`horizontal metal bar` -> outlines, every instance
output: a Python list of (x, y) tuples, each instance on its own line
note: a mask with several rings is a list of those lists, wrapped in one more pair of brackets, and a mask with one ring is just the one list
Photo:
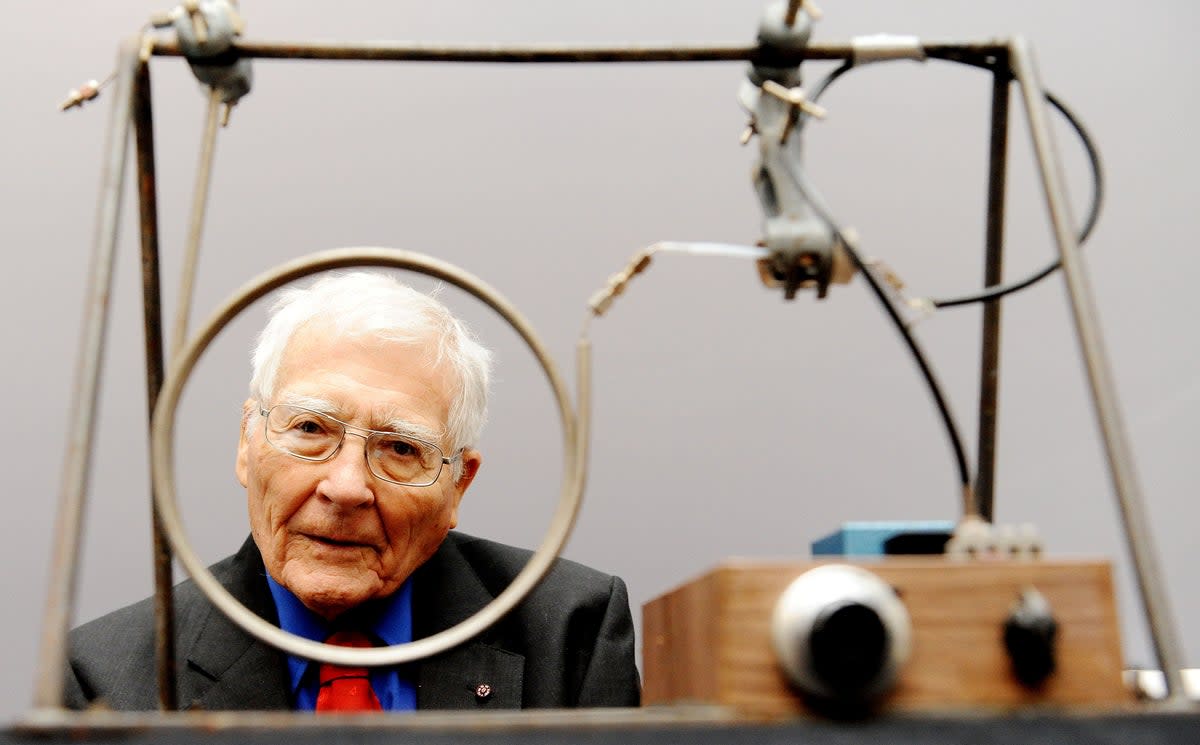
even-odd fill
[[(720, 43), (702, 45), (670, 44), (620, 44), (595, 46), (558, 44), (488, 45), (454, 45), (397, 41), (345, 42), (309, 42), (241, 40), (234, 45), (233, 54), (250, 58), (493, 63), (629, 63), (654, 62), (763, 61), (764, 51), (759, 45)], [(843, 60), (854, 56), (855, 49), (852, 42), (836, 43), (812, 43), (801, 53), (776, 52), (771, 55), (770, 64), (778, 66), (794, 65), (806, 60)], [(932, 43), (923, 45), (924, 52), (930, 57), (951, 57), (957, 54), (980, 55), (1003, 53), (1007, 48), (1007, 42), (991, 40), (982, 42)], [(163, 39), (155, 41), (153, 53), (159, 56), (185, 56), (177, 42)]]
[(625, 729), (636, 726), (714, 725), (737, 722), (736, 712), (724, 705), (681, 704), (640, 708), (549, 709), (539, 710), (444, 711), (382, 712), (362, 717), (313, 716), (311, 712), (293, 711), (224, 711), (136, 712), (93, 709), (85, 711), (38, 711), (30, 713), (15, 723), (14, 729), (18, 734), (34, 737), (67, 733), (76, 738), (153, 733), (168, 736), (172, 733), (192, 731), (213, 737), (223, 732), (250, 734), (285, 734), (312, 731), (333, 733), (348, 728), (361, 735), (371, 732), (390, 733), (394, 740), (412, 740), (402, 733), (443, 732), (498, 733), (539, 729), (565, 731), (573, 735), (613, 727)]
[(851, 739), (883, 741), (898, 728), (924, 723), (954, 733), (970, 731), (978, 736), (946, 739), (994, 742), (1023, 724), (1028, 726), (1017, 735), (1051, 732), (1065, 733), (1057, 738), (1068, 742), (1067, 735), (1078, 731), (1080, 741), (1096, 740), (1096, 732), (1142, 733), (1144, 742), (1190, 742), (1171, 733), (1193, 732), (1200, 715), (1180, 712), (1149, 701), (1098, 711), (1028, 711), (1017, 717), (1010, 712), (975, 711), (895, 714), (845, 726), (830, 726), (826, 720), (801, 718), (774, 723), (750, 721), (728, 706), (704, 704), (676, 704), (634, 708), (381, 712), (364, 717), (314, 716), (308, 711), (190, 711), (186, 712), (64, 711), (35, 712), (14, 723), (12, 731), (17, 737), (79, 741), (120, 740), (132, 743), (152, 742), (155, 738), (180, 742), (288, 741), (293, 742), (410, 742), (428, 739), (439, 741), (508, 742), (524, 734), (526, 740), (600, 743), (681, 741), (687, 738), (719, 742), (719, 737), (695, 737), (702, 726), (706, 733), (729, 734), (726, 739), (776, 742), (845, 742)]

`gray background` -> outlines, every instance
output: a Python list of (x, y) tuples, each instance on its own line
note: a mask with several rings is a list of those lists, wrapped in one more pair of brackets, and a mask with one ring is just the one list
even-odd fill
[[(736, 63), (603, 67), (256, 62), (256, 86), (221, 136), (195, 304), (197, 323), (244, 281), (288, 258), (335, 246), (374, 244), (415, 249), (458, 264), (492, 283), (529, 317), (568, 376), (586, 298), (639, 247), (664, 238), (752, 243), (760, 236), (760, 214), (748, 181), (752, 151), (736, 145), (744, 120), (734, 98), (744, 67)], [(761, 287), (745, 261), (663, 255), (596, 326), (594, 448), (586, 506), (566, 555), (626, 577), (636, 607), (731, 555), (806, 555), (809, 542), (846, 520), (956, 517), (956, 480), (943, 434), (915, 369), (860, 278), (819, 304), (808, 294), (791, 304)], [(1196, 194), (1194, 2), (1069, 2), (828, 0), (818, 37), (828, 40), (881, 31), (973, 40), (1025, 32), (1034, 43), (1046, 83), (1080, 112), (1103, 149), (1109, 182), (1108, 207), (1086, 255), (1187, 663), (1200, 665), (1200, 604), (1193, 590), (1195, 497), (1194, 421), (1200, 414), (1200, 353), (1195, 342)], [(13, 717), (27, 705), (39, 633), (109, 98), (64, 115), (55, 110), (66, 90), (110, 70), (118, 42), (162, 6), (146, 1), (6, 2), (0, 32), (4, 84), (0, 231), (6, 424), (0, 431), (9, 499), (0, 547), (6, 614), (0, 716)], [(812, 176), (843, 221), (859, 229), (865, 253), (885, 259), (918, 295), (953, 295), (977, 286), (981, 277), (988, 78), (977, 71), (936, 61), (865, 68), (843, 79), (824, 100), (832, 114), (808, 136)], [(1150, 654), (1059, 276), (1006, 304), (997, 519), (1037, 524), (1052, 555), (1113, 558), (1128, 662), (1149, 665)], [(749, 41), (763, 6), (746, 0), (567, 3), (560, 0), (340, 2), (246, 0), (244, 10), (252, 38), (451, 41)], [(150, 593), (148, 480), (136, 231), (131, 187), (127, 192), (76, 616), (87, 619)], [(540, 541), (555, 499), (562, 456), (548, 389), (515, 335), (473, 301), (453, 289), (445, 295), (497, 350), (499, 372), (493, 419), (483, 443), (486, 465), (465, 502), (462, 529), (526, 545)], [(262, 318), (260, 307), (232, 324), (192, 379), (180, 415), (180, 497), (195, 546), (212, 561), (234, 549), (245, 533), (244, 505), (232, 467), (249, 340)], [(172, 307), (205, 101), (185, 66), (174, 59), (153, 62), (167, 308)], [(943, 311), (918, 327), (973, 449), (979, 311)], [(1053, 254), (1022, 120), (1014, 118), (1009, 220), (1009, 277), (1040, 267)], [(1079, 148), (1058, 126), (1078, 215), (1088, 186)]]

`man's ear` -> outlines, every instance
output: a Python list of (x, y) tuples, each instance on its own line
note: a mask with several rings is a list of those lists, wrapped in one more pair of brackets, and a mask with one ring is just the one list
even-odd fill
[(248, 462), (250, 455), (250, 424), (253, 419), (257, 405), (255, 399), (247, 399), (243, 405), (235, 466), (235, 472), (240, 484), (245, 488), (248, 483)]
[(461, 476), (454, 485), (452, 497), (454, 504), (450, 527), (453, 528), (457, 526), (458, 510), (462, 498), (477, 474), (482, 462), (482, 457), (479, 451), (471, 449), (464, 449), (461, 458)]

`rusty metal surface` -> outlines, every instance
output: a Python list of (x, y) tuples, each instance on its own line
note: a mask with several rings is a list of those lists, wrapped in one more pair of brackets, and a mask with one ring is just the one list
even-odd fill
[(34, 698), (34, 707), (61, 707), (66, 661), (67, 636), (72, 616), (78, 568), (78, 551), (82, 529), (84, 496), (88, 484), (99, 386), (109, 317), (109, 305), (130, 128), (133, 81), (139, 64), (137, 38), (121, 45), (112, 95), (113, 102), (106, 144), (88, 285), (84, 298), (82, 330), (67, 432), (68, 438), (56, 524)]
[(1013, 76), (1019, 81), (1040, 175), (1060, 257), (1076, 330), (1091, 389), (1094, 406), (1103, 440), (1120, 513), (1159, 667), (1165, 672), (1169, 700), (1187, 706), (1182, 673), (1182, 657), (1149, 524), (1116, 396), (1113, 378), (1098, 323), (1098, 317), (1091, 287), (1080, 257), (1060, 160), (1054, 145), (1047, 115), (1043, 91), (1029, 45), (1019, 37), (1011, 42), (1009, 52)]
[[(1007, 54), (998, 55), (993, 73), (989, 167), (988, 178), (984, 286), (998, 285), (1003, 279), (1004, 225), (1007, 164), (1010, 77)], [(984, 303), (981, 337), (980, 387), (976, 477), (974, 493), (978, 514), (988, 522), (993, 521), (996, 429), (997, 425), (1001, 315), (1001, 300), (997, 298)]]
[[(159, 257), (157, 195), (151, 89), (149, 65), (141, 64), (135, 81), (133, 112), (137, 161), (145, 353), (148, 415), (153, 412), (164, 377), (164, 361), (162, 329), (161, 288), (159, 274)], [(160, 708), (171, 711), (177, 708), (177, 696), (174, 673), (176, 656), (175, 650), (172, 556), (162, 526), (157, 507), (152, 496), (152, 555), (155, 585), (155, 615), (156, 671)]]
[(496, 732), (533, 729), (578, 730), (633, 726), (731, 722), (738, 721), (736, 713), (728, 707), (708, 704), (658, 706), (660, 707), (525, 710), (382, 712), (369, 715), (315, 715), (311, 712), (274, 711), (254, 712), (248, 711), (118, 712), (101, 710), (37, 712), (16, 724), (15, 731), (25, 734), (36, 734), (68, 729), (77, 733), (126, 733), (182, 730), (227, 731), (288, 731), (300, 729), (325, 730), (347, 729), (404, 732), (447, 730)]
[(485, 712), (431, 712), (330, 716), (282, 712), (125, 715), (101, 712), (60, 717), (58, 723), (20, 724), (12, 730), (0, 730), (0, 743), (63, 741), (98, 743), (318, 743), (341, 742), (370, 743), (553, 743), (576, 742), (622, 745), (681, 743), (838, 744), (869, 742), (908, 743), (1120, 743), (1126, 745), (1157, 743), (1192, 743), (1200, 722), (1200, 714), (1161, 711), (1147, 705), (1124, 711), (1035, 711), (1012, 717), (997, 713), (949, 711), (942, 715), (894, 716), (851, 722), (805, 719), (771, 724), (737, 719), (728, 709), (700, 706), (667, 706), (636, 709)]

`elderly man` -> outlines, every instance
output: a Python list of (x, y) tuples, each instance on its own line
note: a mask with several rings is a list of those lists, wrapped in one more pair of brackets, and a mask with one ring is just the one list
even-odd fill
[[(288, 290), (278, 301), (254, 351), (251, 395), (244, 406), (235, 472), (247, 495), (251, 536), (237, 553), (211, 568), (217, 579), (251, 610), (306, 638), (353, 646), (395, 644), (434, 634), (471, 616), (504, 589), (528, 559), (528, 552), (455, 532), (460, 502), (482, 463), (474, 445), (485, 420), (491, 356), (441, 303), (382, 274), (361, 273), (327, 276), (308, 288)], [(373, 710), (636, 706), (640, 700), (631, 619), (622, 580), (561, 559), (544, 582), (502, 621), (469, 643), (415, 664), (369, 670), (324, 665), (281, 653), (245, 634), (209, 603), (190, 581), (176, 588), (177, 688), (181, 707), (211, 709)], [(156, 708), (152, 603), (148, 599), (86, 624), (72, 632), (67, 705), (136, 709)]]

